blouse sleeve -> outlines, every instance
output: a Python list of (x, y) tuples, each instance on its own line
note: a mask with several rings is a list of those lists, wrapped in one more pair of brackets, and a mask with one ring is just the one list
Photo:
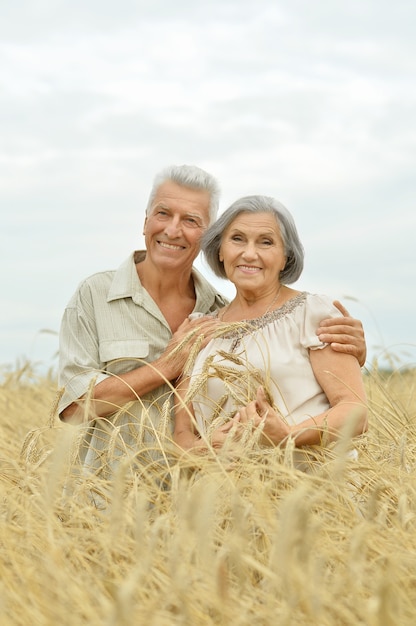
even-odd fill
[(300, 325), (300, 344), (307, 349), (323, 349), (327, 344), (322, 342), (315, 333), (321, 321), (326, 318), (331, 318), (340, 317), (340, 312), (332, 303), (331, 299), (323, 295), (308, 294), (305, 302), (303, 324)]

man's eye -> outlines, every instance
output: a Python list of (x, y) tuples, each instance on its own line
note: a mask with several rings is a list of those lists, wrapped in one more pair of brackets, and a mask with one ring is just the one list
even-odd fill
[(185, 222), (188, 226), (196, 228), (201, 226), (201, 225), (198, 220), (194, 218), (189, 217), (184, 220)]

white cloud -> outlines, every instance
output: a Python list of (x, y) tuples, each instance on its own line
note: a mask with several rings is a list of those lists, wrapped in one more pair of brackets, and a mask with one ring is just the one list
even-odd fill
[[(171, 162), (195, 162), (217, 174), (223, 187), (223, 206), (245, 193), (266, 193), (278, 196), (294, 213), (307, 247), (306, 289), (310, 285), (357, 294), (378, 315), (392, 341), (412, 339), (415, 307), (411, 297), (416, 259), (412, 239), (414, 228), (416, 133), (413, 120), (416, 101), (414, 24), (416, 8), (406, 1), (369, 0), (333, 1), (317, 5), (306, 0), (217, 1), (209, 3), (123, 0), (119, 3), (39, 0), (22, 2), (3, 5), (0, 10), (1, 103), (0, 188), (3, 222), (1, 233), (2, 281), (9, 305), (2, 311), (4, 332), (0, 338), (5, 360), (24, 352), (30, 337), (46, 326), (58, 328), (60, 312), (79, 280), (91, 272), (117, 265), (141, 240), (143, 209), (155, 171)], [(399, 305), (407, 313), (398, 325), (393, 314)]]

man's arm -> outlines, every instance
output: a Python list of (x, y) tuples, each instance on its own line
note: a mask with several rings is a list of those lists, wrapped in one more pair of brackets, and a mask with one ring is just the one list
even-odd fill
[(320, 326), (317, 330), (317, 335), (322, 342), (330, 344), (334, 351), (350, 354), (356, 357), (361, 367), (365, 364), (367, 350), (366, 345), (364, 331), (361, 321), (351, 317), (348, 311), (338, 300), (333, 303), (338, 309), (343, 317), (325, 319), (320, 322)]
[(189, 352), (186, 348), (176, 350), (183, 340), (192, 330), (196, 333), (191, 338), (192, 344), (200, 334), (204, 335), (201, 347), (209, 341), (210, 332), (217, 325), (217, 321), (210, 318), (191, 320), (186, 318), (173, 335), (165, 350), (159, 358), (152, 362), (116, 376), (108, 376), (96, 384), (91, 393), (82, 396), (61, 411), (60, 417), (63, 421), (74, 424), (78, 424), (84, 421), (85, 406), (88, 402), (91, 417), (107, 417), (129, 402), (137, 399), (169, 381), (173, 381), (182, 374)]
[[(116, 376), (108, 376), (94, 386), (91, 397), (87, 399), (94, 417), (105, 417), (113, 413), (128, 402), (135, 400), (169, 381), (174, 380), (181, 372), (184, 364), (182, 360), (187, 356), (183, 350), (182, 355), (177, 358), (169, 358), (171, 353), (182, 338), (181, 326), (175, 334), (164, 353), (157, 359), (151, 363), (142, 365), (134, 369)], [(60, 414), (60, 418), (66, 422), (76, 424), (80, 423), (84, 420), (85, 396), (82, 396), (63, 410)]]

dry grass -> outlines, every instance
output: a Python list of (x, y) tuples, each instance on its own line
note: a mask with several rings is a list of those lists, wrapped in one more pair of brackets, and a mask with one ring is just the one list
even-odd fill
[[(0, 622), (2, 626), (59, 624), (79, 626), (176, 625), (340, 625), (409, 626), (416, 623), (416, 414), (415, 371), (397, 372), (388, 377), (373, 372), (367, 381), (371, 415), (370, 432), (357, 443), (358, 460), (349, 459), (344, 442), (325, 456), (325, 464), (307, 475), (292, 469), (278, 450), (237, 459), (203, 458), (195, 469), (186, 458), (172, 459), (168, 467), (153, 468), (133, 476), (122, 466), (110, 486), (109, 505), (105, 512), (92, 507), (88, 493), (103, 490), (102, 482), (93, 478), (77, 482), (71, 498), (63, 489), (68, 477), (75, 428), (60, 425), (55, 414), (56, 387), (53, 378), (37, 378), (28, 366), (4, 377), (0, 390), (0, 479), (1, 499), (0, 522)], [(162, 479), (169, 487), (160, 489)]]

